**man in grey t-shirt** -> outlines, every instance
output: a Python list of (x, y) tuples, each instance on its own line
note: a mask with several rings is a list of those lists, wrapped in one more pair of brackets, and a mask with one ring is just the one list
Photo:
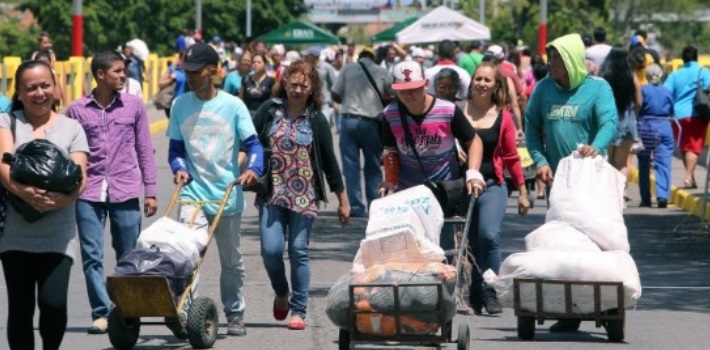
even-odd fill
[[(339, 143), (348, 199), (351, 205), (351, 217), (364, 217), (371, 202), (379, 196), (378, 188), (382, 180), (382, 173), (380, 167), (380, 159), (383, 149), (382, 142), (380, 138), (380, 123), (379, 116), (384, 109), (381, 100), (365, 73), (364, 68), (370, 74), (380, 93), (390, 92), (391, 78), (388, 69), (377, 66), (374, 62), (375, 52), (370, 48), (364, 48), (360, 54), (358, 62), (349, 64), (342, 69), (337, 78), (331, 92), (334, 101), (341, 104), (340, 110), (341, 114), (340, 136)], [(367, 200), (367, 205), (363, 202), (361, 189), (360, 162), (360, 153), (362, 149), (364, 160), (365, 196)]]

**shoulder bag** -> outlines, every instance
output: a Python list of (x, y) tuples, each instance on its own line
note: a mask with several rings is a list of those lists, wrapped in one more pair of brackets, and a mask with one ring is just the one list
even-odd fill
[(426, 179), (424, 184), (432, 191), (442, 208), (445, 217), (449, 217), (465, 215), (469, 201), (466, 191), (466, 185), (465, 176), (450, 180), (438, 181), (432, 181), (425, 169), (423, 165), (407, 122), (407, 118), (398, 101), (398, 107), (400, 119), (405, 135), (405, 141), (408, 147), (410, 147)]
[(710, 121), (710, 100), (707, 92), (703, 90), (700, 79), (701, 73), (703, 69), (702, 66), (699, 71), (697, 79), (696, 94), (695, 99), (693, 105), (694, 110), (697, 116), (707, 121)]
[(270, 118), (264, 124), (258, 135), (259, 140), (265, 140), (267, 144), (262, 144), (263, 152), (263, 173), (252, 185), (243, 186), (243, 191), (252, 192), (256, 193), (257, 196), (263, 196), (268, 192), (269, 184), (271, 180), (271, 169), (270, 162), (272, 151), (271, 145), (268, 144), (268, 133), (271, 128), (274, 119), (273, 114), (275, 111), (275, 106), (269, 109)]

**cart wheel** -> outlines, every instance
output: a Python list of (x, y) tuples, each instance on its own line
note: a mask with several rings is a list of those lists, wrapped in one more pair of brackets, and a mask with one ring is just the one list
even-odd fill
[(518, 337), (523, 340), (530, 340), (534, 339), (535, 333), (535, 318), (528, 316), (518, 316), (518, 322), (517, 327)]
[(469, 326), (466, 324), (460, 324), (458, 328), (458, 332), (457, 334), (458, 338), (457, 343), (457, 350), (468, 350), (470, 345), (470, 333)]
[(350, 335), (348, 331), (343, 329), (340, 329), (339, 334), (339, 350), (350, 350)]
[(118, 308), (113, 307), (109, 313), (108, 320), (108, 334), (110, 342), (115, 349), (130, 349), (134, 347), (138, 339), (140, 331), (140, 322), (139, 318), (123, 318), (118, 309)]
[(210, 348), (215, 342), (218, 331), (218, 317), (217, 308), (214, 301), (210, 298), (204, 297), (199, 297), (194, 299), (188, 311), (187, 324), (187, 332), (189, 341), (193, 348), (199, 349)]

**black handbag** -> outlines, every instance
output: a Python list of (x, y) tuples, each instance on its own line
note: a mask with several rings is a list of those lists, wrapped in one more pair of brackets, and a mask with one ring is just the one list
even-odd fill
[(408, 126), (407, 119), (401, 106), (398, 102), (399, 115), (405, 135), (405, 142), (411, 149), (422, 171), (426, 178), (424, 185), (428, 187), (433, 193), (442, 208), (443, 213), (445, 217), (461, 216), (466, 214), (470, 196), (466, 192), (466, 185), (465, 176), (461, 176), (456, 179), (437, 181), (432, 181), (426, 172), (422, 163), (410, 130)]
[(702, 71), (702, 68), (700, 68), (697, 81), (696, 94), (693, 106), (695, 113), (698, 117), (702, 118), (707, 121), (710, 121), (710, 100), (707, 92), (703, 90), (700, 80), (700, 75)]

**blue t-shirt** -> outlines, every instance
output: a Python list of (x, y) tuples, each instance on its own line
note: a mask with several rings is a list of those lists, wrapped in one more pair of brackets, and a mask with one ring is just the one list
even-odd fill
[[(550, 165), (554, 173), (560, 160), (568, 156), (577, 149), (578, 144), (585, 144), (593, 146), (601, 155), (605, 153), (616, 131), (616, 126), (618, 119), (618, 114), (611, 88), (605, 80), (597, 77), (587, 76), (578, 87), (572, 90), (567, 90), (557, 86), (553, 79), (549, 77), (545, 78), (538, 83), (529, 100), (525, 111), (526, 143), (530, 154), (535, 163), (536, 168), (546, 165)], [(544, 146), (542, 136), (544, 130)]]
[(674, 102), (670, 91), (663, 85), (646, 84), (642, 88), (642, 92), (643, 100), (640, 115), (641, 118), (648, 116), (651, 117), (671, 117), (674, 113)]
[[(237, 161), (241, 142), (256, 134), (251, 117), (244, 103), (236, 97), (220, 90), (215, 97), (207, 101), (200, 100), (193, 92), (185, 93), (174, 101), (166, 135), (173, 140), (184, 141), (186, 150), (186, 160), (188, 171), (192, 180), (183, 189), (182, 198), (189, 200), (220, 200), (224, 195), (228, 185), (241, 175)], [(241, 186), (235, 186), (224, 213), (226, 215), (242, 213), (244, 204)], [(219, 205), (206, 205), (203, 209), (209, 214), (215, 215)]]
[(226, 78), (222, 89), (227, 92), (233, 95), (238, 96), (242, 83), (242, 78), (236, 70), (229, 73)]
[(0, 113), (9, 113), (11, 108), (11, 101), (6, 97), (2, 95), (0, 95)]
[(674, 102), (675, 119), (682, 119), (694, 116), (693, 105), (697, 89), (698, 78), (700, 78), (700, 84), (706, 92), (710, 87), (710, 70), (707, 68), (701, 68), (696, 61), (692, 61), (685, 64), (684, 66), (670, 74), (664, 84), (670, 91)]

